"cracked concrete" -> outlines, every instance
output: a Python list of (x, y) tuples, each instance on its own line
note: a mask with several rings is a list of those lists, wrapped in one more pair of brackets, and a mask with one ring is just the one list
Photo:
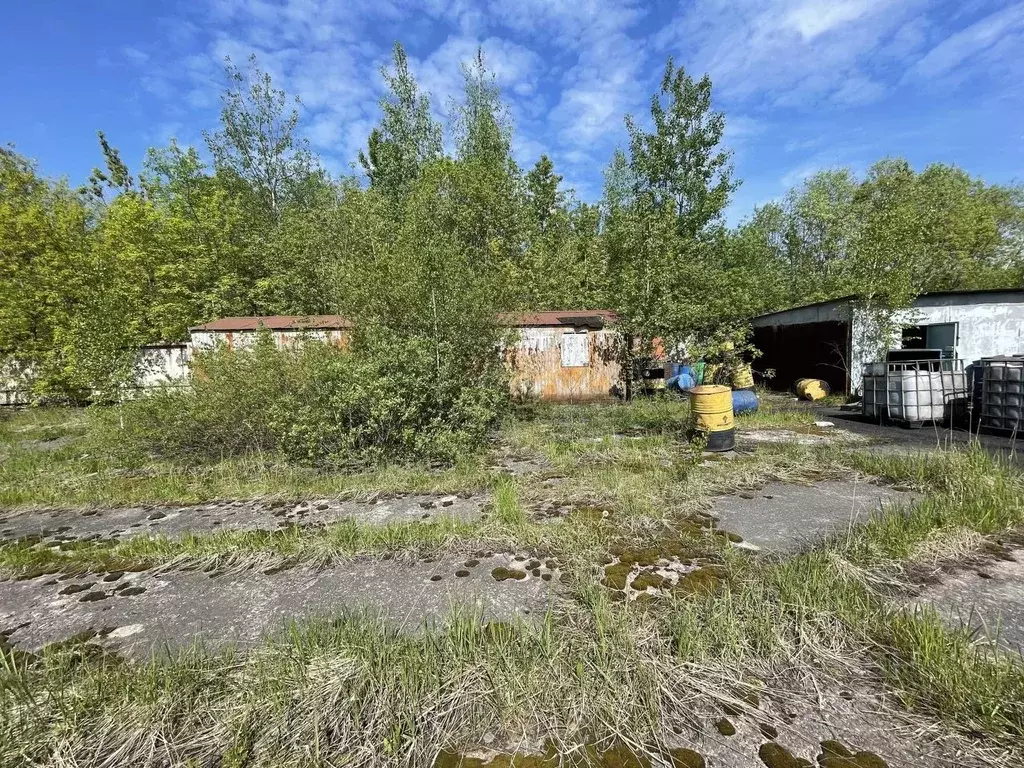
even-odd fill
[[(299, 566), (284, 570), (228, 572), (179, 571), (47, 576), (24, 580), (0, 581), (0, 632), (9, 632), (9, 643), (32, 651), (89, 629), (101, 631), (102, 642), (129, 657), (140, 658), (163, 648), (179, 648), (200, 640), (208, 649), (231, 644), (249, 647), (289, 621), (334, 615), (347, 610), (372, 609), (406, 631), (414, 631), (425, 622), (443, 620), (454, 607), (480, 611), (485, 619), (505, 620), (544, 613), (558, 586), (559, 571), (537, 562), (535, 571), (526, 555), (479, 553), (483, 556), (449, 557), (432, 562), (408, 562), (365, 557), (323, 569)], [(498, 581), (491, 571), (507, 567), (518, 575)]]
[(400, 495), (392, 497), (375, 496), (366, 501), (343, 499), (321, 499), (296, 503), (272, 500), (230, 501), (188, 506), (143, 506), (95, 509), (48, 509), (0, 512), (0, 542), (36, 535), (50, 542), (105, 539), (123, 539), (139, 535), (162, 535), (174, 538), (191, 532), (273, 530), (292, 526), (321, 526), (347, 519), (374, 525), (436, 519), (444, 517), (466, 520), (479, 519), (489, 501), (486, 495)]

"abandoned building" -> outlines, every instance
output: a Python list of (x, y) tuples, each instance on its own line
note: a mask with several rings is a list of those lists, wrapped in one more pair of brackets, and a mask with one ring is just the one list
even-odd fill
[[(618, 335), (610, 327), (618, 319), (613, 312), (605, 310), (584, 310), (501, 314), (498, 322), (518, 332), (516, 343), (503, 351), (512, 374), (510, 385), (514, 395), (549, 400), (592, 400), (608, 398), (617, 394), (620, 386), (620, 367), (617, 354)], [(269, 331), (278, 346), (283, 347), (309, 337), (343, 345), (352, 328), (351, 322), (338, 315), (226, 317), (191, 328), (188, 343), (145, 347), (140, 358), (143, 362), (139, 383), (142, 388), (155, 386), (162, 382), (182, 380), (187, 373), (187, 361), (194, 350), (209, 349), (219, 344), (232, 348), (243, 348), (252, 342), (261, 330)]]
[[(859, 391), (865, 366), (873, 355), (861, 348), (866, 318), (855, 297), (850, 296), (762, 315), (752, 320), (754, 345), (762, 354), (754, 363), (763, 383), (772, 389), (786, 390), (799, 378), (825, 379), (834, 393), (849, 393)], [(921, 349), (940, 350), (943, 357), (962, 360), (967, 365), (984, 357), (1024, 353), (1024, 290), (975, 290), (926, 293), (918, 297), (910, 308), (900, 311), (894, 319), (898, 329), (889, 342), (889, 349)], [(767, 371), (775, 371), (771, 380), (764, 377)]]
[(609, 398), (619, 393), (621, 369), (617, 352), (619, 335), (610, 328), (618, 318), (613, 312), (605, 310), (587, 311), (555, 311), (505, 314), (500, 316), (502, 324), (519, 330), (518, 342), (504, 353), (512, 372), (511, 387), (514, 395), (550, 400), (591, 400)]
[(277, 315), (273, 316), (226, 317), (190, 328), (190, 344), (195, 349), (209, 349), (221, 343), (230, 348), (244, 347), (253, 341), (261, 330), (269, 331), (278, 347), (285, 347), (302, 338), (311, 338), (337, 344), (343, 343), (352, 327), (351, 322), (339, 315), (285, 316)]

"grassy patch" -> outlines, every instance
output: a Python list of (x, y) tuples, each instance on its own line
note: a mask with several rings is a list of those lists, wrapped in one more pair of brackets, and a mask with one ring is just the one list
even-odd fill
[[(348, 521), (317, 530), (233, 532), (79, 545), (64, 551), (25, 544), (0, 546), (0, 567), (25, 574), (47, 570), (115, 570), (128, 566), (240, 568), (300, 560), (323, 564), (352, 555), (429, 555), (473, 549), (514, 550), (556, 556), (569, 578), (552, 613), (534, 622), (490, 623), (461, 611), (419, 633), (403, 634), (371, 614), (345, 614), (330, 620), (303, 622), (251, 652), (192, 650), (174, 659), (131, 665), (73, 643), (35, 657), (5, 649), (0, 664), (0, 764), (98, 764), (97, 754), (128, 764), (144, 761), (157, 746), (163, 762), (232, 765), (343, 764), (431, 766), (443, 749), (458, 753), (491, 737), (512, 751), (544, 741), (566, 756), (586, 754), (582, 746), (625, 744), (662, 754), (667, 734), (689, 732), (695, 719), (715, 723), (724, 704), (741, 711), (760, 695), (791, 696), (796, 692), (763, 688), (793, 670), (817, 678), (849, 676), (883, 686), (910, 709), (1012, 751), (1024, 741), (1024, 669), (1018, 660), (978, 647), (969, 633), (947, 628), (932, 611), (903, 612), (875, 589), (942, 536), (956, 531), (988, 536), (1024, 523), (1024, 485), (1015, 467), (976, 450), (914, 456), (852, 454), (839, 448), (771, 445), (730, 461), (705, 462), (682, 441), (687, 404), (666, 398), (612, 406), (546, 406), (511, 418), (498, 437), (503, 449), (519, 456), (543, 456), (551, 467), (542, 472), (506, 478), (491, 472), (487, 456), (472, 457), (450, 470), (395, 466), (364, 473), (305, 473), (259, 458), (218, 462), (191, 475), (172, 465), (147, 464), (190, 478), (120, 477), (127, 485), (101, 488), (118, 468), (65, 447), (51, 453), (22, 452), (7, 421), (2, 438), (17, 460), (7, 477), (17, 481), (8, 499), (196, 498), (271, 494), (297, 496), (357, 490), (488, 490), (492, 497), (488, 519), (471, 522), (440, 519), (378, 527)], [(692, 523), (713, 495), (777, 480), (805, 480), (876, 476), (927, 494), (915, 508), (890, 509), (808, 553), (785, 560), (757, 559), (729, 548), (723, 537), (703, 535)], [(610, 563), (631, 563), (619, 576), (658, 587), (654, 566), (670, 538), (673, 550), (714, 564), (712, 588), (658, 589), (628, 601), (600, 583)], [(538, 505), (552, 498), (572, 504), (572, 514), (553, 522), (534, 513)], [(796, 415), (767, 413), (761, 419), (775, 427)], [(88, 479), (89, 460), (104, 474)]]
[(353, 754), (363, 755), (365, 764), (430, 766), (441, 750), (458, 750), (481, 744), (486, 733), (500, 745), (521, 744), (525, 734), (547, 739), (558, 751), (571, 755), (583, 744), (622, 740), (657, 752), (667, 734), (688, 730), (694, 716), (714, 717), (719, 704), (742, 710), (757, 706), (759, 694), (785, 699), (794, 692), (763, 690), (776, 674), (798, 664), (806, 670), (869, 667), (912, 707), (979, 731), (1010, 747), (1024, 736), (1024, 677), (1020, 666), (979, 652), (962, 633), (951, 632), (929, 616), (892, 613), (853, 575), (843, 575), (820, 553), (768, 569), (741, 572), (724, 593), (661, 598), (644, 606), (611, 602), (603, 589), (589, 584), (538, 623), (486, 623), (477, 615), (458, 613), (420, 633), (405, 636), (371, 615), (355, 614), (301, 624), (251, 653), (207, 653), (197, 648), (175, 659), (136, 665), (63, 647), (34, 658), (8, 656), (0, 677), (0, 704), (8, 714), (8, 740), (0, 742), (0, 757), (6, 766), (27, 762), (92, 764), (91, 756), (116, 750), (126, 763), (138, 763), (155, 742), (173, 764), (237, 759), (248, 765), (334, 764)]
[[(7, 453), (0, 465), (0, 507), (101, 505), (126, 506), (144, 503), (198, 503), (215, 499), (273, 496), (297, 499), (365, 491), (434, 493), (478, 490), (491, 486), (494, 476), (480, 453), (463, 456), (452, 465), (440, 469), (423, 463), (381, 465), (371, 470), (346, 472), (324, 471), (287, 463), (275, 455), (254, 453), (241, 458), (230, 458), (189, 466), (157, 459), (128, 461), (111, 456), (90, 438), (87, 420), (77, 411), (69, 421), (58, 422), (59, 409), (40, 410), (26, 409), (6, 419), (1, 446)], [(55, 450), (39, 450), (25, 435), (74, 438)]]
[(887, 507), (864, 524), (823, 544), (847, 560), (862, 566), (912, 559), (924, 549), (934, 556), (941, 554), (941, 547), (926, 547), (937, 538), (966, 531), (983, 535), (996, 534), (1024, 524), (1024, 480), (1015, 467), (1004, 459), (975, 448), (931, 454), (886, 455), (855, 454), (850, 461), (853, 466), (864, 472), (926, 491), (925, 498), (911, 507), (896, 505)]

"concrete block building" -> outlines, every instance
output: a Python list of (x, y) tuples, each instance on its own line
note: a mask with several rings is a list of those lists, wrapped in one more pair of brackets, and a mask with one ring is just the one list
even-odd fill
[[(833, 392), (850, 393), (859, 391), (865, 365), (873, 355), (861, 347), (862, 327), (868, 321), (852, 296), (762, 315), (752, 320), (754, 345), (763, 353), (754, 366), (757, 371), (775, 370), (774, 378), (764, 383), (775, 389), (787, 390), (797, 378), (819, 378), (828, 382)], [(963, 360), (966, 365), (983, 357), (1024, 354), (1024, 290), (976, 290), (926, 293), (918, 297), (911, 307), (898, 313), (895, 319), (899, 329), (889, 341), (889, 349), (942, 349), (943, 356)]]

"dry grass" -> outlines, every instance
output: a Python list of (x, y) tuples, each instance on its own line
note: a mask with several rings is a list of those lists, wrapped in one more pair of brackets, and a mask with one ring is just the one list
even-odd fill
[[(899, 565), (963, 548), (980, 537), (1024, 522), (1021, 478), (1012, 467), (975, 451), (929, 457), (878, 457), (831, 449), (772, 445), (730, 462), (704, 462), (679, 439), (684, 406), (669, 400), (640, 405), (555, 407), (508, 423), (501, 434), (502, 447), (519, 456), (544, 457), (551, 470), (509, 479), (488, 472), (486, 456), (451, 470), (391, 468), (362, 476), (319, 477), (312, 481), (247, 474), (236, 464), (217, 465), (215, 488), (299, 494), (302, 489), (386, 485), (393, 490), (453, 490), (462, 482), (493, 493), (491, 518), (473, 523), (446, 521), (376, 527), (347, 522), (319, 531), (297, 529), (276, 533), (224, 533), (86, 546), (66, 552), (27, 546), (0, 547), (0, 564), (7, 568), (107, 569), (126, 559), (171, 568), (199, 563), (235, 569), (300, 559), (329, 565), (336, 558), (397, 552), (409, 556), (483, 548), (529, 549), (560, 554), (572, 579), (551, 613), (532, 622), (486, 623), (479, 615), (456, 612), (442, 624), (404, 635), (374, 615), (358, 613), (298, 624), (250, 652), (193, 650), (175, 659), (139, 665), (83, 652), (83, 643), (50, 649), (37, 659), (8, 650), (0, 658), (0, 764), (106, 765), (153, 764), (430, 766), (440, 750), (478, 745), (489, 735), (503, 746), (536, 751), (546, 737), (570, 759), (587, 743), (620, 741), (657, 751), (708, 721), (722, 703), (741, 706), (745, 694), (796, 670), (810, 680), (856, 677), (887, 689), (920, 717), (921, 730), (984, 732), (997, 764), (1019, 760), (1024, 733), (1024, 670), (1010, 658), (977, 649), (966, 634), (946, 628), (933, 613), (906, 614), (886, 598)], [(721, 491), (757, 487), (769, 480), (802, 481), (869, 474), (927, 491), (928, 501), (912, 510), (891, 510), (803, 555), (783, 561), (757, 560), (727, 547), (719, 536), (694, 538), (729, 574), (718, 590), (639, 603), (613, 603), (595, 564), (614, 542), (653, 546)], [(19, 482), (11, 497), (39, 501), (43, 480), (66, 472), (81, 499), (100, 493), (79, 474), (82, 459), (58, 456), (40, 460), (35, 486), (24, 465), (7, 476)], [(551, 498), (599, 501), (614, 512), (604, 523), (581, 517), (549, 523), (532, 514), (535, 503)], [(130, 493), (176, 493), (175, 486), (142, 485)], [(1, 434), (9, 447), (15, 444), (9, 422)], [(185, 484), (198, 498), (204, 486)]]

